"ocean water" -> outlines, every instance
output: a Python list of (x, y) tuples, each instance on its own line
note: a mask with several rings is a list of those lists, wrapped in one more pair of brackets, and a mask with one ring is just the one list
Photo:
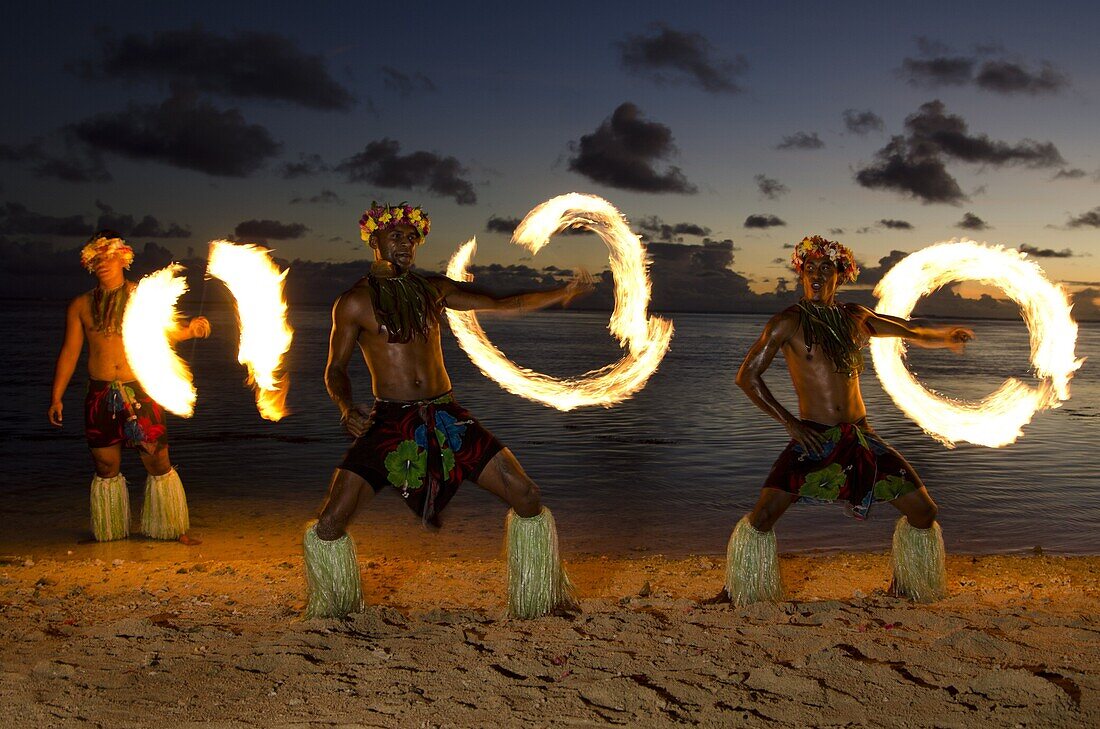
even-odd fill
[[(445, 333), (445, 355), (458, 399), (515, 452), (555, 513), (566, 550), (581, 553), (723, 553), (731, 526), (754, 504), (764, 477), (787, 440), (785, 430), (754, 407), (733, 383), (737, 367), (767, 318), (754, 315), (669, 314), (677, 327), (671, 350), (646, 388), (622, 405), (563, 413), (511, 395), (483, 376)], [(202, 535), (236, 532), (237, 540), (285, 524), (285, 534), (300, 534), (300, 525), (321, 504), (332, 469), (349, 443), (322, 383), (330, 318), (326, 307), (297, 306), (292, 311), (290, 416), (277, 424), (260, 420), (235, 357), (237, 329), (230, 309), (209, 303), (203, 310), (215, 326), (212, 339), (181, 345), (181, 354), (192, 363), (199, 398), (193, 419), (170, 418), (170, 448), (187, 487), (195, 529)], [(1072, 383), (1072, 399), (1056, 410), (1038, 414), (1017, 443), (999, 450), (966, 445), (947, 450), (905, 417), (881, 389), (870, 362), (861, 382), (872, 425), (918, 469), (937, 504), (950, 551), (988, 553), (1041, 549), (1059, 553), (1100, 553), (1100, 376), (1100, 326), (1081, 324), (1077, 356), (1091, 356)], [(45, 421), (53, 367), (63, 328), (63, 305), (9, 301), (0, 311), (0, 335), (6, 343), (5, 372), (0, 381), (0, 550), (68, 542), (86, 530), (90, 463), (82, 436), (81, 411), (85, 373), (81, 365), (65, 397), (66, 427), (57, 431)], [(606, 314), (582, 312), (543, 312), (519, 318), (481, 317), (493, 341), (519, 364), (554, 375), (578, 374), (619, 358), (618, 344), (606, 332)], [(1028, 332), (1021, 321), (974, 321), (978, 337), (965, 354), (912, 349), (909, 364), (928, 387), (959, 397), (976, 397), (993, 390), (1007, 375), (1028, 378)], [(468, 483), (444, 513), (445, 531), (419, 538), (419, 522), (391, 491), (363, 508), (354, 526), (380, 550), (394, 533), (424, 546), (427, 554), (449, 554), (471, 540), (495, 551), (505, 507)], [(866, 523), (846, 517), (842, 507), (796, 504), (776, 527), (781, 550), (886, 550), (897, 512), (889, 504), (877, 505)], [(766, 378), (780, 400), (797, 410), (784, 364), (777, 360)], [(351, 369), (358, 399), (370, 402), (369, 374), (360, 360)], [(143, 472), (134, 456), (123, 465), (137, 499)]]

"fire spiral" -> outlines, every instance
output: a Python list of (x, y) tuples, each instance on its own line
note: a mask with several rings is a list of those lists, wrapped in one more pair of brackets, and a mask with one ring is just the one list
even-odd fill
[(870, 342), (874, 365), (882, 385), (900, 409), (937, 440), (950, 447), (961, 441), (991, 447), (1006, 446), (1022, 436), (1022, 429), (1039, 410), (1055, 408), (1069, 398), (1069, 380), (1084, 361), (1075, 357), (1077, 326), (1070, 314), (1070, 303), (1063, 287), (1048, 280), (1039, 266), (1014, 249), (956, 239), (924, 248), (903, 259), (885, 275), (873, 292), (879, 298), (878, 313), (907, 318), (919, 299), (948, 283), (971, 280), (999, 288), (1019, 306), (1030, 335), (1031, 362), (1039, 382), (1035, 388), (1013, 377), (1005, 381), (997, 390), (979, 401), (953, 401), (925, 389), (904, 365), (905, 344), (898, 338), (875, 338)]
[[(548, 243), (551, 236), (568, 228), (584, 228), (597, 234), (608, 247), (614, 284), (615, 303), (608, 329), (626, 351), (618, 362), (573, 378), (557, 378), (522, 368), (511, 361), (489, 341), (474, 312), (447, 310), (448, 320), (458, 342), (479, 369), (509, 392), (564, 411), (595, 405), (607, 407), (623, 401), (641, 389), (656, 370), (668, 349), (674, 326), (666, 319), (647, 316), (650, 287), (644, 248), (619, 211), (607, 201), (596, 196), (573, 193), (551, 199), (534, 208), (516, 228), (512, 240), (535, 254)], [(458, 281), (473, 281), (467, 267), (476, 249), (476, 239), (471, 239), (456, 252), (449, 262), (447, 276)]]

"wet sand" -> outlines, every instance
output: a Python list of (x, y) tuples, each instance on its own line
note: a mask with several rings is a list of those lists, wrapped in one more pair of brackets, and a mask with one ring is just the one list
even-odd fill
[(1100, 717), (1100, 557), (948, 556), (951, 596), (940, 604), (921, 606), (887, 596), (889, 561), (885, 554), (789, 555), (782, 562), (788, 602), (738, 609), (700, 604), (722, 585), (723, 561), (719, 556), (610, 558), (582, 557), (568, 563), (584, 604), (580, 615), (516, 622), (503, 617), (504, 564), (499, 557), (396, 557), (361, 543), (359, 554), (368, 608), (347, 621), (300, 619), (304, 592), (302, 560), (273, 545), (231, 558), (228, 548), (154, 543), (137, 538), (119, 544), (77, 546), (71, 554), (10, 554), (0, 559), (0, 701), (11, 726), (183, 726), (200, 722), (226, 726), (576, 726), (629, 725), (958, 726), (1097, 726)]

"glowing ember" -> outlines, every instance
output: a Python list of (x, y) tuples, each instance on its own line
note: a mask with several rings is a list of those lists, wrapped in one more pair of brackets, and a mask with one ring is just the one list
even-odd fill
[[(551, 199), (532, 210), (514, 231), (513, 241), (528, 248), (534, 254), (547, 244), (551, 236), (567, 228), (578, 227), (593, 231), (607, 244), (610, 254), (610, 267), (615, 283), (615, 305), (608, 328), (627, 351), (618, 362), (573, 378), (559, 379), (516, 366), (489, 341), (474, 312), (447, 310), (449, 323), (460, 345), (481, 371), (511, 393), (566, 411), (583, 406), (599, 405), (607, 407), (626, 399), (642, 388), (657, 368), (668, 348), (673, 329), (671, 322), (657, 317), (647, 317), (650, 288), (644, 249), (619, 212), (608, 201), (595, 196), (572, 193)], [(471, 239), (456, 252), (448, 266), (447, 275), (454, 280), (473, 280), (466, 268), (476, 249), (476, 239)]]
[(247, 244), (236, 244), (226, 241), (213, 241), (210, 248), (208, 274), (222, 280), (235, 298), (240, 327), (240, 339), (238, 361), (248, 367), (248, 383), (256, 388), (256, 403), (261, 416), (267, 420), (278, 421), (287, 414), (285, 403), (289, 388), (289, 380), (284, 368), (283, 359), (291, 344), (293, 333), (287, 322), (287, 306), (284, 295), (285, 271), (280, 271), (265, 248)]
[(176, 307), (177, 300), (187, 289), (186, 279), (179, 275), (184, 268), (176, 263), (143, 278), (132, 293), (123, 318), (123, 340), (127, 358), (135, 375), (151, 398), (172, 413), (184, 417), (192, 416), (196, 395), (191, 373), (186, 363), (174, 352), (172, 335), (179, 327), (179, 314)]
[(924, 430), (950, 448), (959, 440), (995, 448), (1010, 444), (1022, 435), (1022, 429), (1038, 410), (1054, 408), (1069, 398), (1069, 380), (1084, 361), (1074, 356), (1077, 326), (1070, 315), (1070, 302), (1063, 288), (1046, 279), (1040, 267), (1015, 250), (957, 239), (919, 250), (899, 262), (880, 282), (874, 292), (880, 299), (877, 312), (907, 318), (919, 299), (948, 283), (972, 279), (998, 288), (1019, 305), (1030, 335), (1032, 364), (1040, 384), (1034, 388), (1012, 377), (993, 393), (977, 402), (947, 400), (923, 388), (906, 368), (903, 361), (905, 346), (901, 339), (875, 338), (870, 342), (875, 368), (883, 386), (898, 406)]

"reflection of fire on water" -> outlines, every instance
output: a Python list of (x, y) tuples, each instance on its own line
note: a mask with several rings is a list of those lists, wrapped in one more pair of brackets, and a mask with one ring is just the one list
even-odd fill
[(285, 271), (280, 271), (264, 248), (247, 244), (236, 244), (226, 241), (213, 241), (210, 247), (208, 274), (224, 282), (236, 300), (236, 309), (240, 326), (239, 362), (248, 368), (248, 384), (255, 386), (257, 407), (262, 417), (276, 422), (287, 414), (285, 402), (289, 389), (289, 379), (285, 370), (284, 357), (291, 344), (293, 332), (287, 322), (287, 306), (284, 295)]
[[(647, 317), (650, 288), (644, 249), (619, 212), (607, 201), (595, 196), (574, 193), (553, 198), (533, 209), (514, 231), (513, 241), (536, 253), (549, 242), (551, 236), (573, 226), (597, 233), (608, 247), (615, 286), (615, 305), (608, 328), (627, 351), (618, 362), (574, 378), (555, 378), (517, 366), (489, 341), (474, 312), (447, 310), (448, 320), (459, 344), (481, 371), (510, 392), (565, 411), (584, 406), (599, 405), (607, 407), (625, 400), (643, 387), (659, 365), (668, 348), (673, 329), (671, 322), (657, 317)], [(476, 239), (471, 239), (454, 254), (447, 268), (447, 276), (460, 282), (473, 280), (466, 268), (476, 249)]]
[(182, 417), (190, 417), (193, 413), (196, 395), (189, 366), (174, 352), (172, 334), (179, 329), (179, 315), (176, 305), (179, 298), (187, 289), (186, 279), (181, 275), (183, 267), (176, 263), (142, 278), (131, 296), (123, 318), (123, 343), (130, 366), (143, 388), (152, 399), (169, 411)]
[(1055, 408), (1069, 398), (1069, 380), (1084, 361), (1074, 355), (1078, 327), (1069, 314), (1071, 306), (1064, 288), (1047, 280), (1040, 267), (1016, 250), (981, 244), (968, 240), (954, 240), (924, 248), (903, 259), (885, 275), (874, 291), (880, 300), (876, 308), (879, 313), (907, 318), (920, 298), (951, 282), (973, 280), (998, 288), (1019, 305), (1030, 335), (1031, 361), (1040, 382), (1036, 389), (1014, 378), (1007, 379), (995, 392), (976, 402), (948, 400), (925, 389), (904, 365), (905, 344), (898, 338), (875, 338), (870, 342), (875, 368), (883, 386), (900, 408), (924, 430), (950, 448), (960, 441), (997, 448), (1015, 442), (1037, 410)]

